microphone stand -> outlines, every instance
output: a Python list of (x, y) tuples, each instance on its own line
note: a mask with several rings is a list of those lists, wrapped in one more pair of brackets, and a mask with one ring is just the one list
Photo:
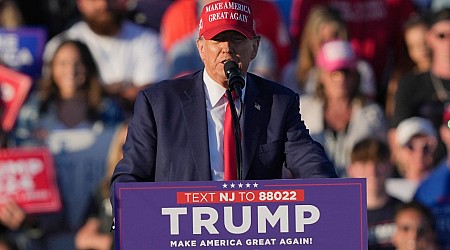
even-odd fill
[[(227, 89), (226, 92), (227, 97), (230, 104), (230, 107), (232, 116), (232, 120), (233, 130), (235, 138), (237, 167), (237, 179), (239, 180), (243, 180), (242, 156), (241, 137), (241, 133), (239, 120), (240, 116), (238, 116), (233, 99), (232, 94), (230, 89)], [(243, 108), (243, 107), (240, 94), (239, 92), (238, 96), (241, 103), (241, 113)], [(236, 93), (238, 93), (237, 90)]]

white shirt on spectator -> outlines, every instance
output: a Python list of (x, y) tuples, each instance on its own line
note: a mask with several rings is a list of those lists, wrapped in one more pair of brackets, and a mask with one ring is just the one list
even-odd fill
[(159, 36), (156, 32), (137, 25), (129, 21), (124, 21), (120, 33), (116, 36), (112, 37), (108, 36), (101, 36), (93, 32), (85, 21), (79, 21), (65, 31), (51, 39), (47, 44), (44, 53), (44, 62), (49, 60), (56, 49), (61, 42), (66, 39), (71, 39), (78, 40), (85, 43), (89, 48), (98, 66), (103, 84), (124, 83), (140, 86), (157, 82), (166, 78), (166, 67), (164, 61), (164, 53), (161, 47)]

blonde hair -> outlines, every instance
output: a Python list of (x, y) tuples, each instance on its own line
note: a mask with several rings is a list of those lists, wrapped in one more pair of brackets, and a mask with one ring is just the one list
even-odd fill
[(344, 21), (341, 17), (338, 11), (328, 6), (319, 5), (315, 7), (309, 12), (306, 23), (304, 29), (302, 33), (300, 47), (297, 57), (299, 61), (296, 71), (296, 77), (299, 82), (301, 89), (306, 81), (309, 70), (314, 67), (315, 63), (315, 53), (312, 48), (313, 44), (313, 39), (317, 37), (320, 30), (323, 24), (333, 23), (337, 24), (338, 28), (338, 38), (347, 39), (347, 30), (346, 25)]
[(104, 198), (109, 197), (109, 193), (110, 181), (117, 163), (122, 159), (123, 155), (122, 147), (123, 147), (126, 137), (128, 129), (128, 122), (126, 121), (120, 124), (116, 130), (110, 145), (107, 158), (105, 175), (101, 185), (102, 190), (101, 192)]
[(22, 14), (17, 6), (13, 1), (9, 0), (0, 0), (0, 27), (5, 27), (3, 28), (11, 29), (16, 28), (22, 25), (23, 25), (23, 18)]

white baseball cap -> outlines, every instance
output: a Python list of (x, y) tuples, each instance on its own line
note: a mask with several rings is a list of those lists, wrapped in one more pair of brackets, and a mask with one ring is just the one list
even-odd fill
[(397, 143), (401, 146), (405, 146), (411, 139), (413, 137), (417, 135), (424, 135), (432, 137), (436, 139), (437, 137), (437, 133), (430, 120), (420, 117), (412, 117), (404, 120), (397, 126), (396, 133), (396, 137)]

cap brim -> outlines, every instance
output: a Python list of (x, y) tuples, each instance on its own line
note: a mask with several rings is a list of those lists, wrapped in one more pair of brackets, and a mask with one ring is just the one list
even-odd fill
[(357, 69), (357, 65), (356, 61), (354, 62), (341, 63), (337, 63), (334, 65), (324, 65), (323, 67), (326, 71), (330, 72), (342, 70), (355, 70)]
[(236, 31), (242, 34), (248, 38), (252, 40), (254, 36), (255, 35), (250, 32), (247, 31), (247, 30), (240, 27), (235, 27), (237, 26), (226, 24), (228, 25), (221, 25), (211, 28), (203, 33), (202, 35), (205, 39), (210, 40), (217, 35), (225, 31)]

